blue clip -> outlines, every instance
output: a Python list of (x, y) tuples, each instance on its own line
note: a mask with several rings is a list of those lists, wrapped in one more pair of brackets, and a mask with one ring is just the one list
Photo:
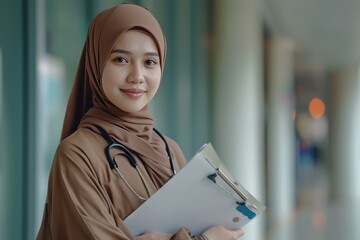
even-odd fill
[(256, 213), (255, 213), (248, 208), (245, 204), (246, 203), (240, 203), (236, 208), (238, 211), (244, 215), (249, 219), (253, 219), (256, 215)]

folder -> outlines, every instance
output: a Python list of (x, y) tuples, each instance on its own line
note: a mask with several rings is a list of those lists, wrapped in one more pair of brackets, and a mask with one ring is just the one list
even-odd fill
[[(188, 228), (194, 235), (198, 235), (208, 228), (219, 223), (229, 229), (237, 229), (243, 227), (265, 210), (265, 206), (253, 196), (239, 183), (233, 177), (219, 158), (212, 145), (209, 143), (202, 147), (192, 159), (172, 178), (161, 188), (123, 221), (128, 227), (134, 236), (138, 236), (150, 231), (158, 231), (172, 234), (176, 232), (182, 227)], [(247, 171), (244, 167), (243, 171)]]

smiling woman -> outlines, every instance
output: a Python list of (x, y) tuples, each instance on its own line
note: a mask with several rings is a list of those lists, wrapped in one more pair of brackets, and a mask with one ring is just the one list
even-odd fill
[[(0, 132), (0, 239), (12, 239), (17, 240), (34, 239), (41, 223), (47, 191), (47, 185), (53, 157), (59, 142), (66, 104), (77, 67), (89, 23), (94, 14), (125, 0), (60, 1), (12, 0), (14, 1), (0, 1), (0, 46), (3, 58), (2, 98), (0, 102), (3, 107), (0, 114), (1, 127)], [(141, 3), (154, 12), (162, 23), (169, 39), (172, 54), (166, 59), (169, 67), (162, 75), (164, 84), (151, 103), (156, 122), (160, 129), (178, 141), (189, 157), (208, 137), (208, 122), (209, 110), (207, 106), (208, 89), (208, 48), (201, 45), (209, 32), (208, 10), (209, 6), (208, 1), (149, 1), (130, 0), (125, 2)], [(196, 91), (195, 101), (181, 101), (184, 93), (191, 94)], [(175, 51), (180, 41), (183, 51)], [(193, 44), (194, 50), (188, 51)], [(184, 20), (184, 12), (188, 18)], [(196, 81), (190, 80), (196, 77)], [(174, 113), (174, 109), (180, 109)], [(148, 65), (153, 63), (149, 60)], [(170, 66), (181, 66), (175, 68)]]
[(161, 77), (161, 65), (158, 50), (154, 41), (150, 35), (143, 31), (133, 30), (129, 30), (120, 35), (116, 43), (104, 68), (102, 79), (102, 87), (107, 98), (115, 105), (122, 110), (129, 113), (139, 111), (150, 102), (159, 88)]
[[(100, 12), (91, 22), (66, 111), (61, 140), (54, 157), (49, 179), (48, 191), (43, 220), (37, 239), (129, 239), (185, 240), (198, 239), (236, 239), (244, 233), (241, 229), (230, 230), (220, 226), (211, 226), (199, 236), (193, 236), (185, 226), (180, 226), (176, 232), (167, 233), (157, 232), (145, 232), (138, 236), (132, 235), (123, 220), (166, 183), (178, 171), (185, 165), (186, 159), (177, 143), (170, 138), (159, 133), (154, 127), (154, 121), (150, 110), (149, 103), (158, 90), (163, 71), (166, 53), (166, 40), (159, 23), (147, 9), (133, 4), (121, 4)], [(111, 158), (110, 147), (118, 152)], [(176, 222), (176, 216), (171, 220)]]

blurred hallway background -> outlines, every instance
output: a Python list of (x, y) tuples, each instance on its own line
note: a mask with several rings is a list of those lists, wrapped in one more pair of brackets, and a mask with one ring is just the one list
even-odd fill
[(360, 239), (360, 162), (360, 49), (360, 0), (133, 0), (129, 1), (99, 0), (56, 1), (52, 0), (0, 0), (0, 235), (0, 239), (34, 239), (41, 221), (52, 158), (59, 141), (65, 109), (89, 23), (99, 11), (122, 2), (133, 2), (147, 7), (159, 19), (168, 41), (168, 51), (163, 80), (158, 94), (151, 105), (157, 128), (177, 141), (189, 159), (204, 142), (211, 142), (219, 155), (240, 183), (267, 206), (266, 212), (245, 227), (244, 240), (338, 240), (355, 240)]

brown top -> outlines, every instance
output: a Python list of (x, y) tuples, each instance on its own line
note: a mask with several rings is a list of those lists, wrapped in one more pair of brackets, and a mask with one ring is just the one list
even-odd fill
[[(62, 141), (56, 153), (50, 175), (48, 193), (42, 225), (37, 238), (38, 240), (65, 239), (134, 239), (122, 221), (144, 202), (138, 198), (126, 187), (124, 183), (110, 168), (104, 155), (104, 150), (108, 143), (101, 135), (87, 128), (80, 128), (73, 135)], [(147, 196), (145, 188), (136, 170), (129, 164), (125, 158), (118, 158), (119, 169), (134, 190), (142, 196)], [(175, 166), (178, 171), (185, 164), (181, 151), (175, 142), (167, 138), (168, 143), (176, 159), (181, 159), (181, 161), (175, 161)], [(158, 188), (153, 184), (142, 161), (138, 161), (140, 170), (152, 193)], [(173, 239), (190, 239), (189, 235), (181, 228)], [(175, 217), (169, 215), (169, 221)]]
[[(91, 22), (66, 111), (61, 141), (55, 155), (49, 179), (48, 192), (42, 224), (37, 239), (62, 239), (134, 239), (122, 221), (126, 217), (144, 202), (137, 197), (129, 190), (120, 177), (111, 170), (104, 153), (105, 148), (108, 144), (94, 125), (99, 125), (108, 132), (111, 137), (131, 149), (138, 161), (140, 171), (152, 194), (168, 181), (172, 174), (164, 142), (153, 130), (153, 119), (148, 106), (135, 113), (127, 113), (117, 108), (106, 97), (101, 86), (102, 71), (109, 55), (119, 35), (123, 32), (133, 28), (138, 28), (149, 33), (157, 45), (162, 70), (165, 62), (166, 48), (166, 41), (160, 26), (156, 20), (145, 8), (130, 4), (122, 4), (99, 13)], [(130, 165), (125, 157), (120, 156), (116, 159), (119, 169), (131, 186), (138, 193), (142, 196), (148, 196), (145, 187), (137, 171)], [(174, 158), (175, 167), (178, 170), (187, 162), (176, 142), (166, 137)], [(183, 228), (173, 235), (173, 240), (190, 239), (189, 233)]]

